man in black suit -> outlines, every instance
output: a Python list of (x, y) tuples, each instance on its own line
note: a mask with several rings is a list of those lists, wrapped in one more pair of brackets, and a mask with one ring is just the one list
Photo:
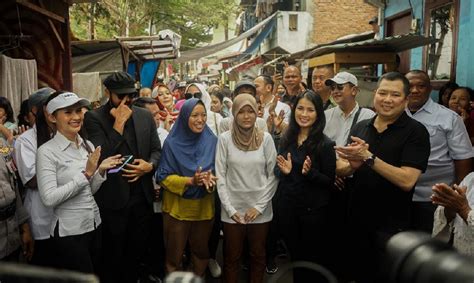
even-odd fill
[(95, 195), (96, 200), (99, 206), (103, 223), (102, 234), (103, 261), (99, 271), (102, 282), (137, 282), (139, 270), (139, 263), (145, 251), (149, 236), (154, 195), (152, 177), (159, 163), (161, 148), (154, 121), (150, 113), (145, 109), (130, 106), (133, 98), (137, 95), (134, 79), (125, 72), (116, 72), (107, 77), (104, 81), (105, 90), (109, 100), (106, 104), (95, 110), (87, 112), (85, 116), (85, 127), (90, 141), (96, 146), (102, 146), (102, 159), (116, 154), (127, 155), (133, 155), (133, 161), (117, 173), (107, 173), (107, 179)]

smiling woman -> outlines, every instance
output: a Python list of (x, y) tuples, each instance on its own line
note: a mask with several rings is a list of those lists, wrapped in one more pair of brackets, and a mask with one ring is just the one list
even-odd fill
[(217, 139), (206, 123), (207, 114), (203, 102), (195, 97), (184, 102), (177, 120), (164, 143), (159, 167), (156, 173), (156, 180), (164, 187), (162, 205), (164, 238), (166, 254), (165, 267), (167, 274), (182, 268), (182, 256), (187, 243), (189, 242), (194, 273), (200, 276), (204, 276), (209, 260), (208, 242), (212, 227), (214, 215), (214, 197), (215, 177), (213, 173), (214, 167), (214, 161)]
[(106, 158), (99, 165), (100, 147), (94, 149), (92, 143), (82, 138), (80, 134), (84, 117), (83, 108), (90, 103), (85, 99), (80, 99), (76, 94), (69, 92), (57, 92), (52, 94), (46, 106), (49, 121), (56, 126), (57, 131), (53, 138), (39, 148), (37, 154), (37, 177), (39, 194), (44, 205), (53, 208), (53, 215), (51, 221), (50, 233), (57, 258), (55, 259), (56, 267), (89, 273), (93, 273), (95, 264), (100, 254), (95, 250), (100, 236), (97, 232), (100, 228), (101, 220), (98, 207), (93, 197), (95, 193), (106, 178), (105, 171), (121, 163), (119, 155)]
[[(308, 90), (298, 97), (293, 108), (289, 126), (281, 141), (277, 161), (277, 170), (280, 180), (275, 208), (277, 221), (281, 233), (294, 262), (300, 260), (314, 262), (327, 266), (329, 256), (334, 254), (334, 249), (329, 253), (330, 240), (334, 238), (334, 229), (330, 226), (329, 209), (330, 198), (335, 176), (336, 160), (333, 148), (334, 142), (322, 133), (326, 123), (322, 99), (312, 91)], [(315, 278), (313, 273), (304, 270), (296, 269), (293, 274), (294, 282), (321, 282)]]

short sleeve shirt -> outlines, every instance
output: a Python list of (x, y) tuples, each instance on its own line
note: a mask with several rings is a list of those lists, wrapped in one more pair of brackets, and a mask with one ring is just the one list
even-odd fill
[(356, 122), (372, 118), (375, 114), (372, 110), (365, 108), (360, 108), (358, 104), (356, 105), (349, 115), (345, 116), (344, 112), (342, 110), (339, 106), (329, 109), (325, 111), (326, 125), (324, 130), (324, 134), (328, 136), (332, 140), (336, 143), (337, 146), (344, 146), (347, 142), (353, 121), (355, 116), (359, 109), (361, 110)]
[[(354, 192), (351, 205), (353, 215), (357, 220), (372, 222), (377, 229), (392, 233), (405, 230), (409, 227), (410, 219), (410, 207), (413, 191), (406, 192), (377, 173), (365, 164), (354, 173)], [(425, 127), (420, 123), (410, 118), (405, 112), (383, 132), (379, 133), (374, 126), (375, 117), (371, 119), (362, 121), (355, 125), (351, 135), (361, 138), (369, 144), (370, 150), (376, 157), (393, 166), (400, 167), (404, 166), (418, 169), (423, 172), (426, 168), (430, 151), (429, 136)]]
[(454, 160), (462, 160), (474, 157), (471, 142), (465, 126), (459, 115), (453, 111), (443, 106), (436, 103), (430, 98), (416, 113), (412, 114), (407, 110), (407, 115), (420, 122), (427, 128), (430, 137), (431, 151), (426, 172), (420, 176), (415, 189), (413, 201), (430, 201), (431, 191), (431, 187), (436, 183), (444, 183), (451, 184), (455, 182), (455, 175)]

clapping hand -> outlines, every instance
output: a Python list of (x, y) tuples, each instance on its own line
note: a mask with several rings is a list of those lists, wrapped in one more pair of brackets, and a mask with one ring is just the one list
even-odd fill
[(460, 215), (464, 220), (467, 220), (467, 216), (471, 209), (466, 195), (467, 187), (463, 186), (453, 185), (453, 187), (448, 186), (447, 184), (442, 183), (440, 184), (436, 184), (432, 187), (433, 195), (430, 197), (433, 203), (444, 207), (447, 218), (454, 218), (456, 213)]
[(340, 158), (347, 160), (350, 164), (351, 168), (358, 169), (363, 164), (364, 160), (373, 155), (369, 151), (369, 145), (363, 140), (357, 137), (350, 136), (353, 142), (345, 146), (336, 146), (334, 147), (337, 154)]
[(218, 178), (215, 176), (213, 174), (211, 170), (208, 171), (203, 173), (204, 174), (203, 183), (206, 189), (209, 193), (211, 193), (213, 192)]
[(101, 147), (99, 146), (95, 148), (95, 150), (91, 153), (89, 154), (88, 159), (86, 165), (85, 172), (87, 175), (88, 176), (93, 176), (98, 166), (98, 162), (101, 155)]
[(307, 175), (311, 168), (312, 162), (309, 156), (306, 156), (304, 163), (303, 162), (302, 173), (303, 175)]
[(287, 155), (287, 159), (285, 159), (282, 155), (278, 155), (277, 158), (277, 165), (282, 173), (286, 175), (288, 175), (291, 171), (292, 170), (292, 166), (291, 153), (288, 152)]

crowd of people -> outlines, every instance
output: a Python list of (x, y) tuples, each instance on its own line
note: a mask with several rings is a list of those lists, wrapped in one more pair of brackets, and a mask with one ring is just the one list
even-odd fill
[[(357, 78), (349, 72), (335, 73), (331, 65), (313, 68), (310, 87), (305, 87), (299, 67), (285, 67), (281, 82), (270, 76), (260, 75), (252, 80), (240, 80), (233, 91), (217, 85), (206, 86), (198, 82), (179, 83), (172, 86), (160, 83), (149, 89), (136, 90), (134, 79), (124, 71), (111, 74), (103, 82), (108, 101), (93, 110), (88, 101), (71, 92), (41, 88), (24, 102), (16, 124), (10, 102), (0, 96), (0, 140), (2, 144), (0, 163), (0, 234), (0, 260), (16, 262), (21, 258), (31, 264), (97, 274), (102, 282), (156, 282), (173, 271), (190, 270), (203, 278), (208, 271), (214, 277), (222, 276), (224, 282), (239, 282), (242, 269), (249, 269), (248, 282), (263, 282), (265, 273), (277, 273), (276, 255), (282, 248), (291, 260), (316, 263), (332, 271), (341, 282), (385, 282), (382, 270), (386, 243), (394, 234), (408, 230), (424, 231), (451, 244), (462, 253), (474, 255), (474, 200), (472, 167), (474, 131), (473, 90), (450, 83), (440, 90), (438, 104), (432, 100), (429, 75), (415, 69), (404, 75), (393, 71), (381, 76), (374, 91), (372, 109), (359, 106), (356, 99), (360, 89)], [(303, 269), (294, 269), (292, 282), (326, 282), (322, 275)], [(217, 261), (217, 248), (222, 233), (223, 239), (223, 269)]]

